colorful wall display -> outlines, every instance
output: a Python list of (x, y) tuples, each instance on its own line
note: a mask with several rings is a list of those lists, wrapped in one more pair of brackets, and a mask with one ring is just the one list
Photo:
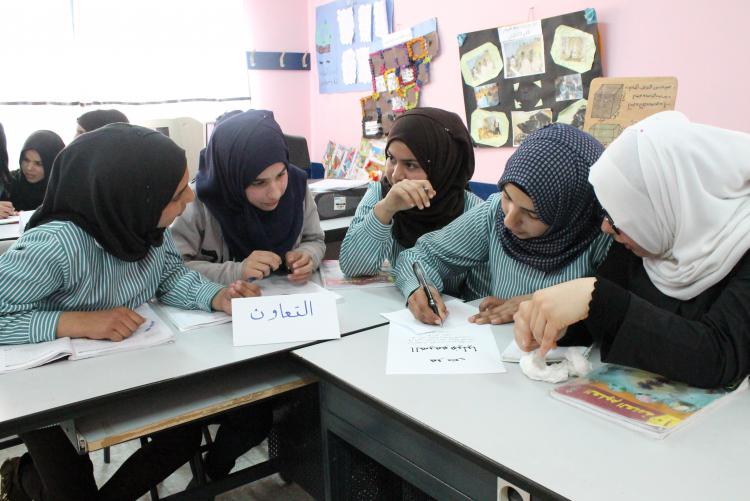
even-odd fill
[(320, 93), (329, 93), (367, 90), (371, 84), (369, 65), (369, 56), (372, 46), (377, 44), (392, 31), (393, 0), (339, 0), (316, 7), (316, 22), (315, 51)]
[(589, 86), (593, 79), (602, 75), (601, 52), (596, 13), (593, 8), (550, 18), (458, 35), (460, 67), (467, 120), (472, 137), (477, 145), (490, 147), (517, 146), (531, 132), (552, 122), (564, 122), (583, 129)]

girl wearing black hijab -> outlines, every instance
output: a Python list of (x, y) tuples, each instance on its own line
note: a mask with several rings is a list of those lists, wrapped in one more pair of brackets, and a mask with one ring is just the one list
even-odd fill
[[(56, 157), (49, 182), (50, 192), (32, 218), (25, 233), (0, 259), (0, 344), (18, 344), (50, 341), (60, 337), (81, 337), (118, 341), (131, 335), (145, 319), (132, 310), (155, 296), (163, 303), (185, 309), (220, 310), (231, 313), (231, 298), (258, 295), (258, 288), (242, 281), (227, 287), (211, 282), (185, 267), (166, 228), (192, 199), (184, 151), (164, 135), (147, 128), (115, 123), (80, 137)], [(21, 434), (29, 452), (20, 458), (9, 459), (1, 469), (6, 495), (11, 499), (26, 495), (34, 499), (136, 499), (192, 457), (201, 440), (198, 427), (176, 428), (154, 435), (153, 440), (129, 458), (101, 489), (97, 489), (89, 456), (79, 456), (59, 425)]]
[(109, 124), (114, 123), (129, 123), (129, 121), (125, 114), (115, 109), (111, 109), (107, 110), (95, 110), (87, 112), (77, 118), (77, 122), (76, 137), (84, 133), (92, 131)]
[[(372, 183), (359, 205), (341, 247), (340, 264), (343, 272), (350, 276), (378, 274), (386, 259), (394, 266), (401, 252), (414, 246), (418, 238), (427, 233), (440, 229), (470, 209), (480, 204), (482, 200), (466, 189), (474, 171), (473, 145), (468, 131), (458, 115), (441, 109), (424, 107), (407, 111), (397, 119), (389, 134), (386, 149), (386, 173), (381, 183)], [(448, 290), (469, 300), (485, 296), (489, 293), (489, 271), (486, 266), (479, 266), (472, 270), (453, 276), (447, 285)]]
[(24, 143), (19, 160), (20, 169), (11, 173), (10, 192), (10, 198), (15, 210), (33, 210), (40, 206), (44, 198), (54, 159), (65, 146), (61, 138), (54, 132), (47, 130), (41, 130), (33, 133)]
[[(216, 281), (224, 283), (239, 279), (262, 279), (285, 264), (292, 282), (306, 282), (319, 264), (325, 251), (324, 234), (321, 228), (315, 203), (307, 187), (306, 176), (302, 170), (289, 163), (287, 146), (281, 129), (269, 110), (250, 110), (245, 112), (230, 112), (220, 117), (204, 153), (195, 183), (197, 198), (175, 222), (171, 228), (178, 248), (189, 267)], [(228, 475), (239, 456), (264, 440), (272, 425), (272, 406), (267, 403), (257, 403), (252, 406), (226, 413), (219, 419), (220, 427), (205, 457), (205, 470), (210, 479), (217, 480)]]
[(6, 138), (2, 124), (0, 124), (0, 219), (4, 219), (15, 214), (15, 209), (10, 201), (10, 197), (8, 191), (11, 179), (9, 169), (8, 167), (9, 161), (7, 150), (7, 143)]

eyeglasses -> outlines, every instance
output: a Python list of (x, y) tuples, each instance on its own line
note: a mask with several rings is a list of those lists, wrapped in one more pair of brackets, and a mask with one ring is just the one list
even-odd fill
[(605, 211), (604, 214), (604, 218), (608, 223), (617, 236), (621, 234), (621, 230), (615, 225), (610, 215)]

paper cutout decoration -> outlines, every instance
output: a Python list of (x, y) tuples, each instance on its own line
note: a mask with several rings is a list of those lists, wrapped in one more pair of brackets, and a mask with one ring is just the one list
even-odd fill
[(310, 54), (307, 52), (269, 52), (249, 51), (246, 53), (247, 59), (247, 70), (310, 70)]
[[(372, 94), (360, 99), (362, 114), (362, 133), (365, 138), (376, 138), (388, 133), (394, 121), (399, 114), (418, 106), (422, 87), (429, 82), (430, 73), (429, 69), (431, 60), (439, 54), (436, 19), (432, 19), (394, 35), (405, 42), (370, 53), (370, 67), (372, 78)], [(411, 34), (412, 38), (407, 37), (403, 34)]]
[(625, 128), (655, 113), (674, 109), (677, 95), (677, 79), (673, 77), (643, 77), (639, 78), (596, 78), (590, 84), (588, 106), (585, 112), (585, 121), (584, 130), (590, 133), (606, 146), (610, 144)]
[(391, 30), (393, 13), (393, 0), (336, 0), (336, 1), (316, 7), (316, 28), (315, 41), (316, 63), (318, 70), (319, 92), (326, 93), (353, 91), (367, 91), (371, 85), (371, 77), (365, 55), (371, 53), (371, 46), (376, 46), (380, 38)]
[[(582, 11), (525, 23), (462, 34), (458, 37), (461, 73), (466, 114), (473, 140), (479, 146), (517, 146), (536, 127), (559, 121), (582, 128), (589, 85), (593, 79), (602, 75), (600, 43), (595, 10), (587, 9)], [(506, 127), (508, 133), (502, 134), (502, 124), (513, 124)]]

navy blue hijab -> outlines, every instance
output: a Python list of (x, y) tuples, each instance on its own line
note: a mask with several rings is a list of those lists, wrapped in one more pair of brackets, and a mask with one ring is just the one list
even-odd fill
[[(264, 110), (249, 110), (217, 123), (203, 156), (203, 162), (196, 177), (197, 196), (219, 222), (233, 260), (242, 260), (255, 250), (271, 251), (282, 257), (294, 247), (303, 225), (303, 207), (306, 188), (306, 173), (289, 162), (287, 145), (280, 127), (274, 119), (272, 112)], [(268, 166), (280, 162), (288, 167), (288, 186), (277, 207), (271, 211), (263, 211), (253, 206), (246, 198), (245, 190)]]
[(604, 150), (603, 146), (592, 136), (574, 127), (563, 124), (551, 124), (530, 134), (509, 159), (498, 186), (501, 191), (506, 183), (513, 183), (532, 199), (535, 210), (543, 222), (550, 226), (542, 236), (526, 239), (518, 239), (503, 223), (505, 215), (500, 206), (497, 224), (497, 229), (505, 252), (518, 261), (545, 272), (550, 272), (560, 269), (581, 254), (600, 233), (601, 208), (588, 181), (589, 170)]

